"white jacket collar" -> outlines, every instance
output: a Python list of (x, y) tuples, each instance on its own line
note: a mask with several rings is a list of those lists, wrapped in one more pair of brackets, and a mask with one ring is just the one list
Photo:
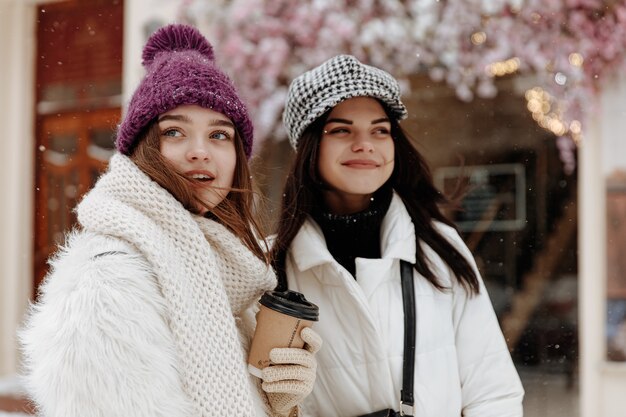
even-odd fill
[[(381, 251), (383, 259), (401, 259), (415, 264), (415, 232), (413, 223), (401, 199), (394, 191), (390, 205), (381, 225)], [(290, 245), (290, 255), (301, 272), (322, 264), (336, 262), (328, 250), (323, 233), (319, 226), (309, 215)]]

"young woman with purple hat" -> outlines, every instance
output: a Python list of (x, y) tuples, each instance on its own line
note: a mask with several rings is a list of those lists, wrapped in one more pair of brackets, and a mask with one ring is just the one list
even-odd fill
[(296, 156), (285, 186), (282, 212), (273, 249), (273, 261), (279, 277), (279, 286), (301, 292), (320, 309), (316, 330), (326, 342), (318, 355), (317, 378), (312, 392), (303, 405), (304, 415), (345, 417), (410, 415), (418, 417), (522, 417), (523, 390), (475, 262), (451, 221), (444, 217), (438, 206), (446, 200), (434, 186), (427, 164), (398, 123), (408, 115), (401, 100), (398, 82), (386, 72), (361, 63), (353, 56), (339, 55), (296, 78), (290, 86), (283, 120)]
[(28, 392), (43, 417), (91, 417), (289, 416), (297, 415), (299, 402), (312, 390), (320, 338), (310, 329), (301, 332), (305, 349), (275, 349), (272, 353), (273, 366), (266, 367), (260, 380), (250, 377), (246, 367), (246, 352), (254, 322), (253, 309), (261, 294), (277, 285), (252, 210), (253, 195), (247, 161), (252, 149), (252, 127), (247, 110), (229, 78), (216, 66), (211, 45), (195, 28), (172, 24), (153, 33), (142, 52), (146, 74), (135, 91), (117, 133), (116, 150), (106, 171), (77, 207), (78, 228), (69, 234), (65, 245), (51, 261), (51, 270), (40, 290), (38, 303), (33, 306), (21, 335)]

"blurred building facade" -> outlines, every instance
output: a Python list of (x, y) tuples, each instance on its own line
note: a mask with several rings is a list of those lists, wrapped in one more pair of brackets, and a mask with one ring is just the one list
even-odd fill
[[(620, 180), (626, 157), (616, 160), (626, 129), (626, 78), (613, 80), (604, 90), (596, 113), (590, 115), (578, 153), (579, 167), (572, 175), (564, 172), (554, 136), (537, 126), (527, 109), (524, 94), (532, 80), (509, 77), (499, 82), (500, 94), (494, 99), (462, 103), (449, 88), (418, 74), (411, 79), (411, 93), (404, 98), (412, 116), (405, 125), (431, 164), (436, 183), (444, 190), (459, 178), (471, 187), (463, 203), (464, 211), (454, 217), (466, 241), (475, 254), (528, 394), (526, 416), (580, 415), (586, 417), (621, 417), (626, 404), (626, 362), (619, 358), (619, 345), (613, 350), (606, 334), (613, 328), (618, 336), (623, 333), (619, 317), (613, 327), (607, 326), (607, 307), (626, 299), (624, 256), (624, 182)], [(105, 166), (113, 147), (113, 133), (125, 102), (142, 75), (139, 54), (147, 37), (155, 28), (176, 20), (184, 0), (0, 0), (0, 56), (5, 57), (0, 79), (0, 126), (4, 127), (5, 138), (0, 156), (0, 189), (4, 203), (0, 207), (0, 377), (16, 373), (20, 364), (14, 334), (46, 271), (46, 259), (62, 241), (64, 232), (74, 223), (72, 208)], [(284, 175), (292, 156), (288, 143), (267, 141), (259, 151), (254, 167), (270, 200), (269, 217), (275, 216)], [(551, 383), (556, 395), (549, 397)]]

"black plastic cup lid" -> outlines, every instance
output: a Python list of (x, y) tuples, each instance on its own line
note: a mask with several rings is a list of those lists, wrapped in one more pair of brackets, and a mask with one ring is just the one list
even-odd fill
[(275, 291), (267, 291), (261, 298), (259, 302), (266, 307), (281, 313), (298, 318), (310, 321), (318, 321), (319, 317), (319, 310), (318, 306), (306, 300), (303, 294), (295, 291), (288, 290), (283, 292)]

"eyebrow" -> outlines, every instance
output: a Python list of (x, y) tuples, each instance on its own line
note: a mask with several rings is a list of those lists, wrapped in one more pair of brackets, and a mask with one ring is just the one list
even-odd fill
[(163, 115), (158, 118), (158, 122), (166, 121), (171, 120), (177, 121), (181, 121), (189, 123), (191, 122), (190, 118), (184, 115)]
[[(166, 121), (170, 120), (177, 121), (181, 121), (187, 123), (191, 123), (191, 119), (184, 115), (164, 115), (158, 118), (158, 122)], [(227, 127), (235, 129), (234, 125), (231, 121), (222, 119), (213, 119), (208, 122), (208, 126), (218, 126)]]
[[(351, 125), (353, 124), (353, 121), (345, 119), (337, 118), (331, 118), (333, 119), (328, 119), (325, 124), (334, 123), (341, 123)], [(389, 118), (385, 117), (383, 118), (376, 119), (371, 122), (372, 125), (385, 122), (389, 122)]]

